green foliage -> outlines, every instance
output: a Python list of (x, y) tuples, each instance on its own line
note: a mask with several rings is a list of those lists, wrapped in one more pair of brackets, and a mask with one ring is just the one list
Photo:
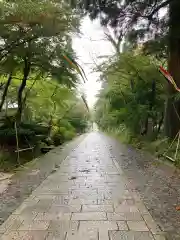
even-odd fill
[[(153, 153), (158, 157), (163, 157), (163, 159), (175, 159), (175, 164), (179, 165), (180, 161), (179, 150), (177, 153), (176, 160), (175, 158), (175, 154), (178, 142), (177, 143), (177, 138), (172, 145), (170, 139), (164, 137), (164, 126), (163, 122), (164, 118), (164, 105), (166, 97), (165, 90), (165, 82), (163, 78), (156, 68), (150, 57), (144, 56), (136, 51), (134, 52), (131, 51), (131, 53), (127, 52), (119, 55), (110, 63), (105, 63), (101, 66), (102, 72), (102, 76), (103, 81), (102, 86), (95, 109), (95, 113), (96, 120), (100, 128), (116, 137), (120, 138), (121, 142), (133, 144), (136, 148), (148, 150)], [(175, 98), (179, 99), (179, 94), (176, 94)]]
[[(59, 145), (66, 141), (71, 139), (78, 133), (84, 132), (86, 128), (87, 124), (87, 109), (83, 105), (82, 101), (76, 95), (75, 90), (67, 88), (69, 87), (62, 85), (55, 81), (53, 82), (47, 79), (37, 79), (32, 88), (32, 84), (31, 81), (28, 81), (25, 95), (27, 97), (22, 118), (22, 123), (19, 124), (18, 129), (18, 134), (20, 139), (22, 138), (21, 144), (26, 137), (30, 144), (34, 138), (34, 144), (36, 144), (39, 139), (34, 136), (44, 136), (43, 139), (47, 138), (48, 136), (49, 129), (52, 128), (49, 133), (52, 137), (52, 143), (55, 142), (55, 145)], [(14, 123), (15, 119), (13, 116), (9, 118), (5, 117), (4, 119), (5, 123), (0, 129), (0, 133), (2, 137), (2, 141), (8, 142), (16, 143)], [(15, 99), (14, 93), (15, 94), (18, 84), (19, 80), (14, 80), (10, 86), (7, 98), (12, 100)], [(8, 115), (10, 110), (8, 109), (6, 114)]]
[[(123, 36), (130, 40), (134, 45), (141, 40), (145, 39), (147, 43), (150, 41), (150, 46), (149, 50), (154, 50), (152, 51), (159, 54), (161, 50), (161, 55), (166, 51), (167, 45), (168, 24), (169, 24), (168, 14), (160, 14), (161, 9), (166, 13), (171, 2), (180, 2), (177, 0), (169, 0), (165, 1), (161, 0), (153, 0), (149, 1), (145, 0), (132, 0), (134, 1), (126, 0), (124, 1), (120, 0), (116, 0), (112, 1), (108, 0), (94, 0), (92, 5), (90, 1), (82, 0), (80, 2), (80, 7), (93, 19), (100, 18), (102, 26), (111, 26), (115, 31), (117, 37), (122, 37)], [(152, 44), (157, 43), (153, 46), (156, 47), (152, 49)], [(164, 46), (161, 44), (164, 43)]]
[[(97, 120), (100, 126), (105, 130), (107, 127), (116, 128), (122, 124), (126, 126), (132, 134), (139, 135), (143, 134), (148, 135), (148, 134), (156, 136), (159, 132), (156, 129), (161, 118), (164, 101), (164, 88), (163, 86), (164, 80), (155, 67), (150, 58), (134, 53), (134, 55), (127, 52), (114, 59), (114, 61), (110, 63), (104, 64), (104, 70), (102, 74), (104, 81), (104, 85), (102, 89), (96, 106)], [(150, 121), (151, 126), (148, 125)]]
[(51, 132), (52, 136), (52, 139), (54, 143), (56, 146), (61, 144), (66, 141), (68, 141), (75, 137), (76, 133), (76, 129), (74, 128), (73, 127), (67, 120), (62, 120), (57, 124), (59, 125), (53, 126), (52, 133)]
[[(94, 0), (92, 5), (91, 1), (81, 0), (80, 3), (81, 8), (93, 19), (100, 18), (102, 26), (113, 27), (117, 39), (125, 39), (125, 41), (130, 42), (134, 50), (141, 45), (145, 54), (153, 56), (159, 60), (161, 65), (166, 64), (169, 72), (178, 86), (180, 82), (179, 66), (180, 56), (180, 0), (153, 0), (149, 1), (145, 0), (116, 0), (112, 1), (108, 0)], [(176, 94), (176, 90), (170, 83), (165, 90), (167, 101), (166, 99), (165, 124), (165, 133), (169, 138), (173, 139), (179, 131), (180, 127), (180, 123), (179, 119), (180, 113), (180, 101), (175, 101), (172, 97)], [(173, 124), (171, 120), (173, 117)]]
[(0, 152), (0, 167), (1, 171), (8, 171), (12, 170), (12, 169), (15, 165), (12, 160), (12, 158), (10, 154), (11, 153), (9, 153), (3, 149), (1, 147)]
[[(81, 107), (81, 111), (74, 115), (78, 107), (82, 102), (77, 93), (76, 88), (80, 81), (79, 75), (82, 75), (81, 70), (69, 62), (64, 56), (68, 56), (76, 64), (76, 55), (72, 47), (72, 34), (78, 31), (79, 23), (79, 15), (64, 0), (36, 1), (28, 0), (6, 1), (0, 3), (1, 10), (0, 13), (0, 94), (1, 98), (0, 105), (0, 146), (3, 146), (9, 153), (13, 154), (17, 146), (17, 139), (15, 127), (16, 122), (19, 147), (21, 150), (32, 146), (36, 149), (41, 146), (52, 145), (59, 145), (71, 139), (81, 132), (86, 128), (87, 114), (87, 109)], [(26, 161), (29, 157), (22, 153), (21, 163)], [(19, 164), (15, 156), (13, 166)], [(73, 108), (73, 114), (70, 113)]]
[(88, 124), (89, 114), (87, 112), (86, 106), (84, 106), (84, 104), (79, 98), (79, 103), (76, 104), (76, 108), (74, 108), (67, 114), (66, 118), (70, 123), (76, 130), (78, 133), (82, 133), (86, 131), (87, 130)]
[[(36, 123), (26, 123), (24, 122), (20, 124), (17, 129), (18, 133), (18, 140), (21, 147), (22, 147), (29, 144), (33, 146), (41, 139), (41, 140), (45, 138), (48, 132), (48, 128), (44, 126), (42, 126)], [(14, 146), (16, 149), (16, 131), (14, 123), (14, 119), (9, 119), (8, 122), (6, 118), (4, 123), (0, 128), (0, 142), (1, 146)]]

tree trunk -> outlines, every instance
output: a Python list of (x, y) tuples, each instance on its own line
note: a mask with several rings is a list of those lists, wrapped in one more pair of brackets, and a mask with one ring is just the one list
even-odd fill
[[(170, 73), (174, 79), (178, 87), (180, 87), (180, 13), (180, 0), (173, 0), (169, 5), (169, 18), (170, 16), (169, 24), (169, 54), (168, 69)], [(172, 84), (168, 83), (168, 97), (166, 105), (165, 118), (165, 133), (168, 137), (173, 138), (174, 138), (179, 131), (180, 129), (180, 100), (175, 100), (174, 101), (173, 96), (176, 92)]]
[(55, 113), (56, 109), (56, 105), (55, 101), (53, 101), (53, 98), (57, 91), (58, 87), (56, 86), (51, 96), (51, 99), (53, 102), (53, 109), (50, 115), (50, 118), (48, 126), (49, 126), (48, 129), (48, 137), (52, 136), (51, 135), (53, 124), (53, 117)]
[(159, 120), (157, 132), (157, 137), (159, 135), (161, 128), (163, 124), (164, 118), (164, 112), (162, 112), (161, 119)]
[(12, 79), (12, 71), (9, 75), (8, 79), (4, 88), (3, 94), (1, 98), (0, 109), (0, 113), (2, 110), (2, 108), (3, 106), (7, 95), (8, 89), (11, 83)]
[(149, 120), (148, 115), (147, 117), (144, 124), (144, 129), (141, 133), (142, 136), (147, 135), (148, 130), (148, 126)]
[(152, 81), (151, 90), (151, 95), (149, 97), (149, 111), (147, 115), (147, 117), (145, 123), (144, 131), (140, 134), (145, 135), (149, 134), (147, 135), (151, 136), (153, 132), (153, 120), (152, 113), (151, 113), (153, 109), (155, 103), (156, 95), (156, 84), (155, 80)]
[(25, 58), (24, 61), (24, 63), (23, 78), (20, 86), (18, 92), (18, 108), (17, 112), (16, 117), (17, 122), (19, 123), (21, 122), (23, 107), (23, 92), (26, 86), (26, 82), (30, 72), (30, 63), (26, 56)]

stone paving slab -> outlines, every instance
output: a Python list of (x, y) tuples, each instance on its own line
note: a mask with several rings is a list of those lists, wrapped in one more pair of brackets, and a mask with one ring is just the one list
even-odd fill
[(151, 233), (149, 232), (142, 232), (126, 231), (113, 231), (111, 232), (110, 233), (110, 240), (153, 240), (153, 237)]
[(118, 230), (123, 231), (128, 231), (129, 229), (126, 221), (117, 221), (118, 226)]
[(113, 212), (114, 210), (113, 205), (83, 205), (82, 210), (82, 212)]
[(114, 213), (107, 213), (107, 216), (108, 220), (112, 220), (110, 221), (117, 220), (115, 221), (119, 220), (123, 220), (128, 221), (128, 220), (137, 221), (142, 221), (143, 219), (140, 213), (136, 212), (124, 212), (118, 213), (112, 212)]
[(97, 133), (92, 133), (64, 160), (58, 170), (46, 178), (32, 193), (16, 210), (0, 228), (1, 240), (15, 239), (48, 240), (129, 240), (164, 240), (164, 236), (147, 210), (137, 193), (128, 188), (128, 181), (125, 175), (116, 162), (112, 161), (110, 152), (105, 143)]
[(46, 237), (46, 240), (64, 240), (66, 238), (67, 234), (72, 235), (76, 233), (79, 225), (79, 222), (77, 221), (51, 221), (49, 226), (48, 233)]
[(117, 223), (114, 221), (81, 221), (80, 223), (79, 232), (85, 232), (89, 230), (90, 229), (97, 231), (99, 234), (99, 240), (108, 240), (109, 238), (109, 231), (112, 230), (117, 230), (119, 229)]
[(67, 233), (67, 235), (66, 240), (99, 240), (99, 239), (98, 235), (99, 237), (98, 231), (97, 229), (93, 229), (89, 228), (90, 229), (87, 229), (83, 231), (79, 231), (75, 233), (71, 234), (73, 233)]
[(72, 216), (72, 220), (88, 220), (86, 221), (91, 220), (93, 221), (98, 220), (107, 220), (107, 216), (106, 213), (100, 212), (94, 212), (88, 213), (82, 212), (84, 213), (73, 213)]
[(134, 231), (138, 231), (142, 232), (149, 231), (149, 230), (145, 222), (143, 221), (127, 221), (128, 226), (130, 230)]
[(8, 233), (3, 235), (1, 238), (1, 240), (27, 240), (31, 239), (36, 240), (42, 240), (46, 239), (47, 232), (45, 231), (12, 231)]
[(154, 235), (155, 240), (166, 240), (166, 238), (162, 235)]

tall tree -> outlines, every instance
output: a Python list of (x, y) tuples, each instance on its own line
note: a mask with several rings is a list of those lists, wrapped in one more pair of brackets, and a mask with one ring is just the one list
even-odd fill
[[(60, 81), (65, 79), (60, 77), (62, 74), (67, 76), (66, 81), (62, 82), (68, 86), (76, 85), (77, 79), (70, 68), (65, 62), (63, 55), (67, 51), (70, 55), (74, 54), (72, 50), (72, 46), (69, 42), (71, 37), (70, 34), (78, 25), (77, 16), (69, 6), (62, 0), (59, 4), (55, 1), (41, 1), (41, 2), (29, 0), (17, 1), (4, 1), (1, 3), (2, 9), (0, 16), (0, 61), (1, 65), (6, 65), (12, 58), (21, 73), (22, 71), (22, 80), (19, 87), (17, 96), (18, 104), (17, 119), (19, 123), (21, 120), (23, 108), (23, 95), (29, 75), (39, 71), (46, 74), (53, 79), (57, 77)], [(9, 83), (6, 90), (3, 95), (3, 99), (9, 86)]]
[(104, 79), (103, 82), (96, 106), (96, 118), (100, 126), (104, 129), (109, 129), (116, 130), (124, 125), (133, 136), (148, 135), (148, 137), (157, 137), (162, 125), (162, 118), (164, 97), (162, 84), (163, 78), (151, 62), (151, 59), (145, 56), (135, 54), (131, 51), (119, 55), (110, 61), (112, 62), (107, 61), (102, 68), (102, 74), (101, 79)]
[(122, 34), (118, 36), (115, 35), (111, 33), (109, 29), (107, 28), (108, 27), (104, 28), (104, 33), (106, 38), (112, 45), (115, 51), (115, 54), (120, 54), (121, 48), (122, 38), (123, 38)]
[[(162, 52), (168, 53), (165, 56), (168, 63), (168, 69), (179, 88), (180, 86), (180, 73), (179, 69), (180, 57), (180, 4), (180, 0), (144, 0), (140, 1), (136, 0), (117, 0), (113, 1), (109, 0), (96, 0), (92, 2), (82, 0), (80, 5), (89, 14), (92, 19), (99, 17), (101, 20), (102, 25), (109, 25), (115, 29), (115, 32), (123, 32), (127, 36), (131, 37), (131, 40), (142, 40), (145, 42), (156, 42), (156, 48)], [(167, 104), (166, 105), (165, 128), (167, 136), (174, 137), (180, 129), (180, 101), (176, 100), (173, 97), (176, 91), (169, 83), (167, 92), (168, 92)]]

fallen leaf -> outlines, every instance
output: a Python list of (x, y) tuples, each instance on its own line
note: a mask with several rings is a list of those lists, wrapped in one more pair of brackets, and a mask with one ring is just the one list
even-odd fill
[(73, 175), (70, 179), (70, 180), (74, 180), (78, 178), (74, 176)]
[(180, 206), (176, 206), (176, 210), (179, 211), (180, 211)]

